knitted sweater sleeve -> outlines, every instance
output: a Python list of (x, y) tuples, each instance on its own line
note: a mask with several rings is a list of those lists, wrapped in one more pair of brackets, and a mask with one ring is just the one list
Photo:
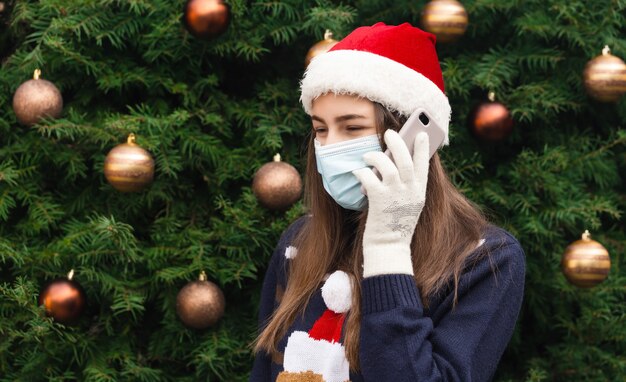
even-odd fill
[[(283, 233), (274, 251), (264, 278), (262, 287), (258, 318), (259, 334), (267, 323), (273, 312), (277, 308), (276, 291), (278, 286), (283, 288), (286, 284), (286, 268), (285, 251), (306, 219), (306, 217), (301, 217), (289, 226)], [(262, 351), (255, 354), (255, 358), (249, 380), (256, 382), (267, 382), (271, 381), (271, 366), (272, 358), (266, 353)]]
[(362, 310), (359, 352), (361, 371), (365, 381), (487, 381), (491, 379), (513, 331), (521, 305), (523, 294), (525, 267), (524, 253), (518, 241), (502, 229), (504, 240), (494, 245), (494, 240), (486, 240), (492, 255), (484, 257), (466, 269), (459, 280), (457, 305), (452, 307), (454, 291), (443, 297), (440, 304), (426, 317), (420, 294), (412, 276), (399, 274), (382, 275), (366, 278), (362, 281)]

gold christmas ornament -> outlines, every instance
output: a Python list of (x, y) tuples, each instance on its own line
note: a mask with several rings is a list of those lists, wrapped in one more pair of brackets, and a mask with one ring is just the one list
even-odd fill
[(433, 0), (428, 3), (423, 10), (421, 16), (421, 24), (424, 30), (434, 34), (437, 38), (437, 42), (446, 43), (454, 42), (464, 34), (468, 25), (468, 15), (465, 9), (461, 3), (455, 0)]
[(490, 92), (488, 96), (489, 101), (481, 103), (474, 107), (468, 116), (467, 124), (473, 136), (483, 141), (492, 142), (499, 142), (509, 137), (512, 132), (513, 126), (513, 120), (507, 107), (501, 103), (495, 101), (495, 92)]
[(305, 68), (308, 66), (313, 58), (321, 54), (328, 52), (332, 47), (338, 43), (338, 41), (333, 39), (333, 34), (330, 30), (326, 30), (324, 35), (324, 39), (318, 42), (311, 47), (308, 52), (305, 59)]
[(190, 282), (181, 289), (177, 296), (176, 308), (177, 314), (183, 323), (188, 327), (195, 329), (204, 329), (214, 325), (220, 320), (224, 313), (225, 309), (225, 298), (221, 289), (215, 284), (206, 280), (206, 273), (202, 271), (198, 280)]
[(139, 146), (135, 142), (135, 135), (131, 133), (127, 139), (127, 143), (121, 144), (113, 148), (107, 155), (104, 162), (104, 173), (107, 180), (116, 190), (123, 192), (137, 192), (142, 190), (148, 186), (153, 181), (155, 164), (153, 159), (149, 152)]
[(275, 154), (273, 162), (267, 163), (260, 167), (254, 176), (252, 189), (260, 204), (269, 209), (276, 210), (285, 210), (293, 204), (300, 198), (302, 191), (302, 182), (299, 172), (291, 165), (281, 161), (280, 154)]
[(585, 67), (583, 74), (585, 88), (589, 95), (595, 99), (602, 102), (616, 102), (626, 91), (626, 64), (619, 58), (611, 54), (608, 46), (605, 46), (601, 54), (588, 62)]
[(230, 22), (230, 6), (222, 0), (188, 0), (184, 7), (183, 22), (186, 28), (191, 34), (200, 39), (209, 40), (219, 36), (227, 30)]
[(40, 78), (41, 70), (37, 69), (34, 72), (33, 79), (27, 81), (21, 84), (17, 89), (13, 98), (13, 109), (18, 120), (22, 125), (31, 126), (39, 122), (41, 119), (46, 117), (57, 118), (61, 115), (63, 107), (63, 101), (62, 96), (58, 88), (51, 82)]
[(55, 321), (65, 324), (72, 324), (76, 322), (83, 312), (86, 304), (86, 299), (84, 290), (76, 281), (72, 280), (74, 270), (72, 269), (66, 278), (54, 280), (45, 286), (39, 296), (38, 301), (39, 305), (44, 305), (47, 315), (52, 317)]
[(611, 264), (609, 254), (606, 248), (597, 241), (591, 240), (591, 235), (587, 229), (582, 235), (582, 239), (572, 243), (566, 248), (562, 258), (561, 265), (563, 273), (569, 282), (576, 286), (583, 288), (590, 288), (604, 281), (608, 276)]

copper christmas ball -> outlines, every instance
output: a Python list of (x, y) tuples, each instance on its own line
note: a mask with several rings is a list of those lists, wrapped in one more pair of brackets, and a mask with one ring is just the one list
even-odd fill
[(609, 46), (605, 46), (602, 52), (602, 55), (598, 56), (587, 63), (583, 73), (584, 85), (589, 95), (598, 101), (607, 102), (616, 102), (626, 91), (626, 64), (619, 58), (610, 54)]
[(188, 31), (197, 38), (207, 40), (217, 37), (226, 31), (230, 22), (230, 6), (222, 0), (188, 0), (184, 8), (183, 23)]
[(38, 299), (39, 305), (44, 305), (45, 309), (47, 315), (52, 317), (55, 321), (65, 324), (72, 324), (76, 322), (84, 310), (86, 303), (85, 293), (82, 287), (76, 282), (72, 280), (73, 269), (67, 278), (54, 280), (46, 285), (42, 290)]
[(509, 137), (512, 132), (513, 126), (513, 120), (507, 107), (501, 103), (496, 101), (493, 92), (489, 94), (489, 101), (478, 104), (469, 114), (467, 123), (471, 133), (478, 139), (489, 142), (499, 142)]
[(589, 231), (586, 230), (581, 239), (570, 244), (565, 250), (561, 263), (562, 271), (569, 282), (576, 286), (583, 288), (590, 288), (604, 281), (608, 276), (611, 264), (609, 254), (605, 247), (597, 241), (591, 240)]
[(5, 10), (5, 6), (4, 2), (0, 2), (0, 13), (1, 13)]
[(252, 189), (260, 204), (269, 209), (276, 210), (285, 210), (293, 204), (300, 198), (302, 191), (302, 181), (299, 173), (293, 166), (280, 160), (280, 154), (274, 155), (274, 161), (264, 164), (256, 173), (253, 180)]
[(107, 155), (104, 162), (104, 173), (107, 180), (116, 190), (123, 192), (137, 192), (143, 190), (152, 182), (154, 175), (154, 161), (150, 153), (136, 144), (134, 134), (130, 134), (127, 143), (118, 145), (111, 150)]
[(63, 107), (63, 101), (61, 93), (55, 85), (51, 82), (40, 78), (41, 71), (37, 68), (32, 79), (21, 84), (17, 89), (13, 98), (13, 109), (19, 122), (24, 125), (31, 126), (39, 122), (41, 119), (46, 117), (57, 118), (61, 115)]
[(311, 47), (308, 52), (305, 59), (305, 68), (308, 66), (313, 58), (321, 54), (328, 52), (332, 47), (338, 43), (338, 41), (332, 38), (333, 34), (330, 30), (326, 30), (324, 35), (324, 39), (318, 42)]
[(199, 280), (190, 282), (181, 289), (177, 295), (176, 310), (179, 317), (186, 326), (195, 329), (204, 329), (214, 325), (220, 320), (224, 313), (225, 309), (225, 298), (221, 289), (215, 284), (206, 280), (206, 276), (203, 271), (200, 276)]
[(455, 0), (433, 0), (426, 5), (421, 14), (421, 24), (424, 30), (434, 34), (437, 38), (437, 42), (446, 43), (453, 42), (462, 36), (466, 31), (468, 24), (468, 15), (465, 9), (461, 3)]

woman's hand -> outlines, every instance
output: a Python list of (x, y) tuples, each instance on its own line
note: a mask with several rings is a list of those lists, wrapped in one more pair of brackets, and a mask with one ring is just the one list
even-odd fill
[(353, 171), (366, 190), (368, 198), (368, 213), (363, 240), (363, 252), (364, 260), (363, 278), (383, 274), (413, 274), (410, 245), (419, 217), (424, 206), (429, 166), (429, 148), (428, 135), (422, 131), (415, 137), (414, 152), (412, 159), (407, 147), (396, 131), (389, 129), (384, 133), (384, 139), (393, 156), (394, 162), (382, 152), (371, 152), (364, 154), (363, 158), (366, 163), (376, 168), (382, 176), (382, 182), (369, 167)]

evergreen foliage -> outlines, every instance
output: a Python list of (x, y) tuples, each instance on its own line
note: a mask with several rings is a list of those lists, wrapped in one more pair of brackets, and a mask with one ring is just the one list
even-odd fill
[[(206, 43), (189, 35), (180, 24), (184, 0), (8, 0), (0, 24), (0, 381), (245, 381), (253, 358), (247, 346), (255, 334), (259, 291), (266, 265), (282, 229), (305, 212), (300, 202), (284, 214), (261, 209), (250, 189), (253, 173), (276, 152), (303, 172), (303, 145), (311, 126), (297, 99), (306, 51), (330, 28), (339, 39), (358, 26), (378, 22), (418, 24), (425, 0), (284, 0), (230, 0), (233, 19), (226, 34)], [(496, 381), (616, 381), (626, 376), (626, 258), (626, 223), (626, 97), (611, 105), (590, 100), (582, 86), (583, 66), (608, 43), (614, 54), (626, 60), (626, 0), (466, 0), (471, 25), (459, 43), (437, 46), (452, 107), (451, 145), (439, 152), (453, 181), (468, 197), (489, 211), (494, 222), (516, 235), (527, 253), (526, 297), (516, 331), (499, 367)], [(105, 154), (132, 132), (157, 161), (153, 186), (139, 194), (121, 194), (109, 186), (102, 173)], [(226, 314), (216, 327), (201, 332), (185, 328), (175, 315), (176, 293), (188, 282), (197, 278), (201, 269), (226, 292)], [(560, 255), (586, 229), (610, 251), (613, 266), (607, 281), (587, 291), (569, 284), (560, 272)], [(15, 89), (38, 69), (62, 91), (65, 104), (62, 117), (29, 128), (18, 125), (10, 103)], [(88, 309), (77, 326), (65, 327), (45, 317), (36, 299), (45, 281), (65, 275), (71, 268), (88, 295)], [(475, 102), (485, 99), (489, 89), (510, 108), (516, 121), (513, 137), (499, 145), (477, 143), (467, 132), (464, 119)]]

